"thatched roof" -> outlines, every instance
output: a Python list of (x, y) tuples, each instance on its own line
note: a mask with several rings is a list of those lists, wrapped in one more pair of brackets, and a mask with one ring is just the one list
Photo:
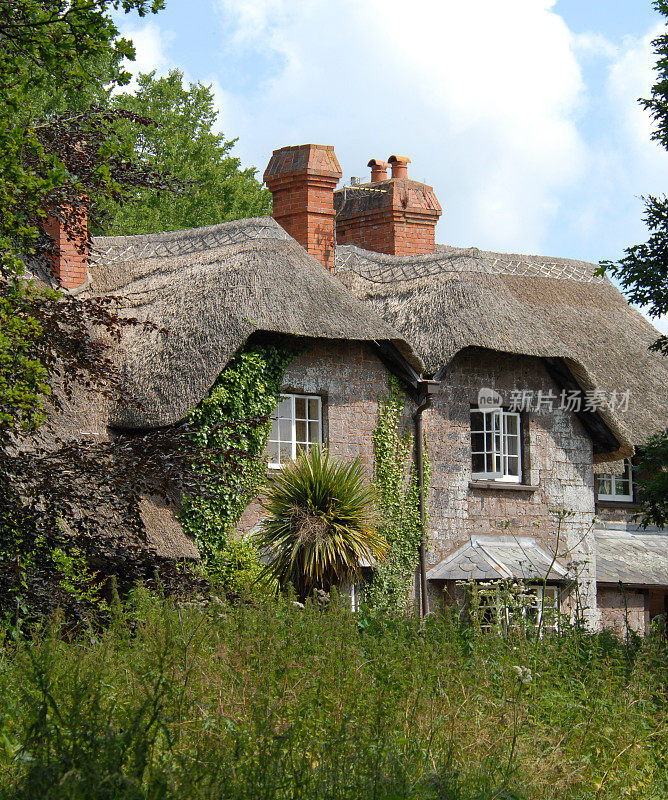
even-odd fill
[(659, 333), (641, 314), (632, 308), (607, 278), (594, 276), (596, 265), (574, 260), (487, 252), (471, 248), (439, 246), (434, 254), (405, 257), (384, 255), (349, 246), (337, 247), (336, 272), (341, 280), (411, 342), (425, 362), (428, 374), (444, 373), (453, 357), (464, 348), (476, 347), (563, 361), (585, 391), (596, 387), (609, 395), (614, 390), (631, 392), (628, 411), (615, 413), (604, 407), (600, 413), (623, 447), (614, 457), (628, 455), (628, 440), (640, 446), (650, 435), (668, 425), (668, 361), (647, 350)]
[(91, 293), (123, 295), (125, 314), (157, 324), (161, 330), (149, 332), (140, 327), (125, 333), (118, 355), (130, 392), (141, 405), (141, 409), (125, 405), (112, 411), (112, 423), (121, 427), (140, 428), (168, 425), (182, 419), (207, 393), (231, 357), (256, 330), (305, 337), (390, 343), (418, 374), (424, 365), (400, 335), (354, 296), (269, 217), (235, 221), (198, 229), (141, 236), (101, 238), (93, 240), (96, 257), (91, 269)]
[[(375, 344), (387, 363), (418, 377), (424, 366), (410, 346), (387, 323), (375, 315), (269, 217), (236, 221), (199, 229), (129, 237), (99, 237), (94, 240), (89, 284), (82, 289), (82, 295), (121, 297), (121, 313), (156, 326), (125, 327), (113, 355), (123, 374), (126, 394), (136, 402), (110, 405), (100, 394), (85, 392), (76, 393), (40, 432), (42, 442), (92, 437), (103, 447), (109, 439), (109, 429), (149, 429), (178, 422), (204, 398), (232, 356), (256, 331), (301, 337), (367, 341)], [(163, 559), (198, 558), (199, 553), (174, 516), (173, 508), (156, 496), (144, 496), (132, 514), (141, 521), (140, 530), (122, 517), (127, 510), (116, 508), (112, 497), (106, 507), (86, 510), (87, 520), (98, 520), (100, 552), (110, 559), (117, 553), (137, 552)]]

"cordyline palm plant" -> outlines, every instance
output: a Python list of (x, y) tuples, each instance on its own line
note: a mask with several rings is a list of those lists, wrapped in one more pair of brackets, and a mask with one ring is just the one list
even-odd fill
[(309, 454), (302, 452), (295, 461), (283, 469), (269, 492), (265, 507), (268, 513), (258, 537), (258, 546), (269, 552), (271, 560), (265, 571), (267, 577), (274, 578), (282, 588), (292, 584), (299, 598), (304, 600), (317, 589), (329, 591), (331, 587), (346, 582), (358, 575), (361, 564), (382, 560), (388, 552), (388, 544), (378, 532), (375, 516), (376, 493), (366, 480), (359, 458), (346, 462), (333, 459), (328, 451), (314, 447)]

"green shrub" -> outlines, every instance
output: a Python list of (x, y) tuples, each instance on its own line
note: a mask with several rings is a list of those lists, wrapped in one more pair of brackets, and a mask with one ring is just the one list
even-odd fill
[(267, 576), (277, 581), (282, 588), (292, 585), (300, 599), (306, 599), (316, 588), (328, 592), (332, 587), (353, 579), (359, 573), (361, 564), (382, 560), (387, 555), (387, 543), (378, 532), (375, 517), (376, 494), (368, 482), (359, 458), (348, 461), (334, 459), (327, 450), (313, 447), (309, 453), (302, 451), (294, 462), (283, 468), (269, 489), (266, 504), (267, 515), (256, 540), (259, 547), (266, 550), (271, 561), (266, 571)]

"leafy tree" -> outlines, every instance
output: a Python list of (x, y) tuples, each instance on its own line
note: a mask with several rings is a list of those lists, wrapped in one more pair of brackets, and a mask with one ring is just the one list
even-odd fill
[(239, 159), (230, 154), (236, 140), (226, 140), (223, 134), (213, 131), (217, 116), (211, 87), (198, 82), (184, 88), (182, 72), (173, 69), (167, 77), (157, 78), (155, 72), (139, 75), (137, 93), (116, 95), (111, 102), (113, 108), (126, 109), (141, 117), (147, 117), (157, 122), (155, 126), (139, 128), (131, 123), (121, 126), (122, 138), (128, 142), (138, 161), (150, 169), (170, 173), (190, 188), (177, 197), (149, 187), (139, 190), (135, 202), (118, 208), (103, 232), (118, 235), (156, 232), (209, 225), (232, 219), (269, 214), (271, 207), (271, 194), (260, 186), (253, 168), (241, 169)]
[[(631, 302), (647, 307), (650, 316), (656, 318), (668, 314), (668, 197), (648, 196), (644, 198), (645, 208), (644, 220), (650, 233), (647, 242), (627, 248), (624, 257), (617, 262), (603, 261), (600, 271), (608, 271), (618, 279), (623, 290)], [(641, 453), (638, 471), (639, 498), (642, 508), (641, 523), (662, 525), (668, 522), (668, 428), (645, 444)], [(668, 30), (652, 41), (656, 58), (657, 79), (653, 86), (650, 98), (638, 101), (649, 113), (656, 126), (651, 136), (668, 151)], [(668, 337), (662, 334), (651, 347), (668, 357)], [(654, 6), (663, 16), (668, 18), (668, 0), (655, 0)]]
[[(88, 65), (97, 59), (104, 67), (94, 81), (125, 84), (130, 76), (120, 68), (121, 58), (134, 56), (132, 44), (122, 39), (106, 12), (112, 7), (143, 14), (163, 7), (159, 0), (0, 0), (0, 150), (0, 414), (0, 446), (9, 433), (32, 428), (43, 419), (44, 402), (51, 394), (55, 353), (66, 376), (96, 370), (100, 353), (90, 338), (89, 324), (99, 324), (110, 330), (115, 321), (107, 304), (83, 301), (40, 289), (24, 279), (24, 262), (48, 269), (48, 257), (55, 245), (40, 229), (47, 209), (69, 225), (74, 236), (81, 227), (81, 211), (84, 200), (94, 219), (104, 201), (123, 202), (139, 184), (161, 185), (161, 177), (124, 157), (124, 145), (112, 128), (115, 118), (133, 116), (127, 113), (92, 109), (36, 120), (29, 115), (39, 93), (47, 94), (52, 86), (61, 97), (79, 95), (91, 81)], [(145, 125), (150, 123), (135, 116), (135, 121)]]
[(301, 600), (317, 589), (325, 591), (357, 575), (362, 561), (371, 562), (385, 558), (388, 550), (387, 541), (378, 533), (373, 511), (376, 501), (375, 492), (365, 479), (364, 470), (358, 458), (350, 462), (336, 461), (329, 452), (316, 447), (308, 454), (302, 452), (295, 461), (283, 469), (268, 493), (266, 505), (267, 517), (257, 538), (258, 547), (267, 550), (271, 559), (266, 574), (282, 587), (292, 584)]
[[(41, 229), (48, 209), (86, 249), (82, 218), (84, 209), (100, 221), (107, 203), (121, 204), (141, 187), (178, 188), (177, 182), (127, 158), (124, 144), (115, 128), (119, 119), (145, 127), (154, 123), (125, 111), (78, 107), (58, 114), (69, 98), (84, 94), (91, 85), (90, 63), (100, 64), (89, 93), (94, 96), (103, 84), (122, 85), (130, 78), (119, 66), (123, 57), (133, 57), (132, 45), (121, 38), (106, 12), (114, 7), (144, 15), (163, 6), (160, 0), (0, 0), (0, 237), (0, 611), (10, 608), (15, 619), (27, 601), (34, 610), (45, 610), (69, 596), (77, 609), (92, 598), (89, 573), (78, 565), (99, 546), (94, 512), (116, 498), (118, 512), (131, 525), (136, 523), (136, 491), (166, 493), (162, 476), (186, 474), (176, 464), (196, 462), (197, 454), (188, 451), (186, 437), (157, 434), (145, 442), (116, 441), (105, 443), (51, 441), (47, 448), (38, 438), (25, 439), (78, 384), (122, 396), (117, 376), (100, 339), (100, 331), (117, 340), (124, 326), (137, 323), (116, 314), (116, 300), (101, 298), (82, 299), (46, 288), (44, 284), (27, 279), (26, 262), (32, 274), (46, 276), (56, 245)], [(53, 86), (60, 99), (46, 118), (32, 117)], [(137, 578), (145, 567), (134, 552), (118, 559), (132, 566)]]

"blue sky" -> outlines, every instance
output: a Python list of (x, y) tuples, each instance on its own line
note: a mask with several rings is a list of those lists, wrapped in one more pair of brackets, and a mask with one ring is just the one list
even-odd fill
[(334, 145), (345, 176), (366, 175), (368, 159), (397, 153), (411, 157), (410, 175), (433, 185), (445, 211), (437, 229), (439, 242), (510, 252), (539, 253), (596, 261), (619, 256), (625, 246), (645, 240), (640, 194), (662, 194), (668, 184), (668, 154), (650, 140), (651, 124), (635, 100), (648, 94), (653, 80), (651, 42), (663, 22), (647, 0), (411, 0), (186, 0), (167, 0), (167, 9), (151, 19), (122, 18), (121, 30), (136, 42), (138, 70), (181, 68), (189, 79), (213, 84), (220, 113), (219, 126), (229, 138), (238, 136), (237, 156), (262, 172), (274, 148), (308, 142)]

